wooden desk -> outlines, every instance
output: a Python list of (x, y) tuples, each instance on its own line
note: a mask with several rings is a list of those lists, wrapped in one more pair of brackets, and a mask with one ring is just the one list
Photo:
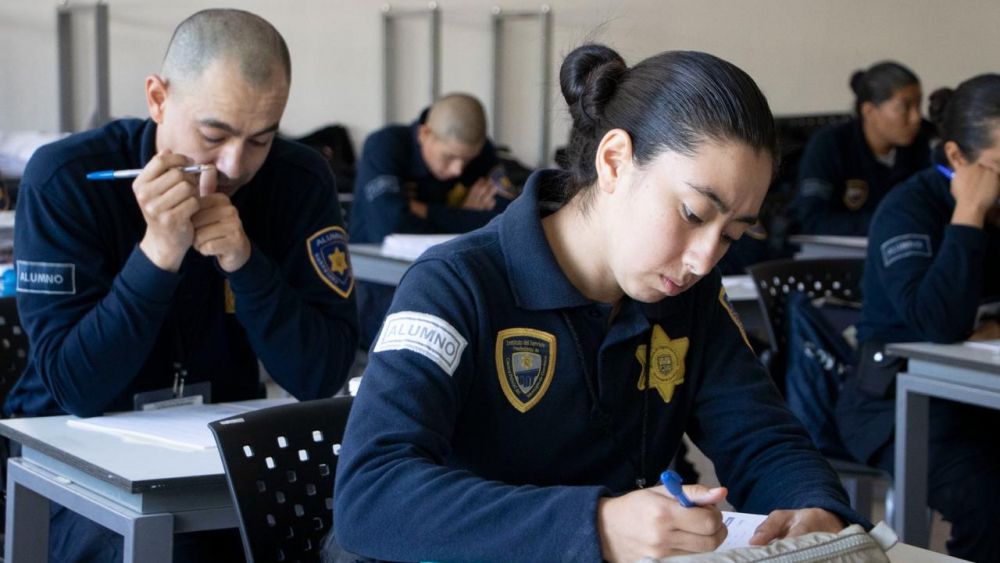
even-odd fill
[(800, 250), (795, 255), (795, 259), (818, 258), (865, 258), (867, 250), (867, 238), (854, 236), (810, 235), (793, 235), (788, 238), (791, 244), (799, 246)]
[(156, 444), (127, 441), (121, 438), (67, 425), (65, 421), (74, 417), (66, 416), (9, 419), (0, 421), (0, 435), (22, 444), (22, 456), (8, 460), (5, 561), (43, 562), (48, 560), (49, 501), (54, 501), (124, 536), (124, 562), (160, 563), (172, 561), (173, 534), (178, 533), (239, 527), (228, 489), (220, 456), (216, 448), (192, 451), (175, 449)]
[(1000, 409), (1000, 357), (989, 351), (970, 347), (961, 344), (943, 345), (924, 343), (889, 344), (886, 348), (888, 353), (909, 358), (907, 372), (898, 374), (896, 382), (895, 500), (896, 506), (894, 527), (901, 541), (924, 548), (928, 545), (927, 513), (927, 464), (929, 409), (929, 399), (933, 397), (996, 409)]

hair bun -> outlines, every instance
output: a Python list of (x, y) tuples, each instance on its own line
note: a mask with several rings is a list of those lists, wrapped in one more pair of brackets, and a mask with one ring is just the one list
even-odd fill
[(938, 126), (939, 130), (943, 121), (946, 109), (954, 93), (954, 89), (947, 87), (942, 87), (931, 93), (928, 98), (928, 115), (931, 122)]
[(615, 50), (600, 44), (586, 44), (575, 49), (566, 57), (560, 70), (560, 86), (574, 122), (574, 127), (593, 128), (603, 115), (604, 107), (613, 96), (621, 79), (628, 68), (623, 58)]
[(866, 72), (863, 70), (856, 70), (851, 76), (849, 82), (850, 87), (856, 96), (862, 96), (865, 88), (865, 84)]

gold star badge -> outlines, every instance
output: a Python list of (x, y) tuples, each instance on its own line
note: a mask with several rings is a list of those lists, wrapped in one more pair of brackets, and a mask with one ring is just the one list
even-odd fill
[(348, 268), (346, 254), (337, 247), (328, 257), (331, 270), (339, 275), (344, 273)]
[[(683, 383), (685, 371), (685, 359), (689, 344), (689, 338), (671, 339), (659, 325), (654, 325), (651, 336), (649, 359), (652, 366), (648, 378), (649, 386), (656, 389), (665, 403), (669, 403), (677, 386)], [(647, 345), (643, 344), (636, 349), (636, 357), (641, 366), (637, 387), (641, 390), (646, 390), (647, 375)]]

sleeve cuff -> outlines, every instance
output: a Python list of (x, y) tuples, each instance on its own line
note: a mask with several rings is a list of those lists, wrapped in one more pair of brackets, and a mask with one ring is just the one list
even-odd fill
[(160, 268), (153, 263), (136, 244), (119, 276), (120, 281), (129, 291), (154, 304), (167, 308), (181, 279), (181, 274), (167, 271)]
[(255, 243), (251, 242), (251, 253), (247, 262), (239, 269), (226, 275), (235, 294), (243, 294), (266, 293), (273, 279), (276, 275), (277, 267)]
[(985, 230), (968, 225), (948, 224), (945, 229), (944, 241), (953, 241), (965, 248), (971, 251), (979, 253), (985, 252), (987, 244), (987, 236)]

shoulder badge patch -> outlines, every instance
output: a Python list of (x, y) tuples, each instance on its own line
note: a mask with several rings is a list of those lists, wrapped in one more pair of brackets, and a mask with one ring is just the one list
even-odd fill
[[(676, 387), (684, 383), (686, 353), (689, 347), (689, 339), (685, 337), (677, 339), (671, 339), (659, 324), (654, 324), (649, 345), (643, 344), (636, 349), (636, 357), (641, 366), (637, 386), (639, 390), (647, 390), (647, 370), (649, 370), (648, 379), (648, 386), (656, 389), (665, 403), (670, 403)], [(647, 366), (647, 357), (652, 367)]]
[(891, 238), (882, 244), (880, 248), (884, 268), (888, 267), (892, 264), (905, 258), (912, 257), (932, 257), (932, 252), (931, 243), (929, 235), (917, 233), (908, 233)]
[(745, 328), (741, 320), (740, 320), (728, 298), (728, 296), (724, 286), (720, 287), (719, 298), (720, 303), (727, 312), (734, 323), (737, 327), (746, 345), (753, 351), (753, 348), (749, 341)]
[(75, 263), (59, 263), (28, 261), (17, 260), (16, 265), (16, 276), (17, 282), (16, 291), (20, 293), (30, 293), (60, 295), (58, 294), (73, 295), (77, 292), (75, 280)]
[(846, 207), (851, 211), (855, 211), (861, 208), (867, 200), (869, 193), (869, 187), (866, 181), (859, 179), (848, 179), (846, 183), (843, 201)]
[(310, 236), (306, 241), (307, 249), (311, 262), (320, 278), (341, 297), (347, 298), (352, 292), (354, 285), (353, 274), (349, 259), (347, 235), (343, 228), (334, 226), (323, 229)]
[(387, 316), (373, 348), (373, 353), (392, 350), (408, 350), (419, 354), (433, 361), (451, 377), (460, 363), (461, 355), (468, 342), (450, 323), (434, 315), (410, 311), (405, 311), (391, 314)]
[(529, 328), (510, 328), (497, 333), (495, 355), (497, 372), (501, 388), (511, 405), (521, 413), (527, 412), (539, 402), (547, 391), (553, 378), (557, 348), (555, 336), (549, 333)]
[(458, 182), (450, 189), (446, 195), (446, 204), (450, 207), (461, 207), (469, 191), (467, 187), (462, 183)]

